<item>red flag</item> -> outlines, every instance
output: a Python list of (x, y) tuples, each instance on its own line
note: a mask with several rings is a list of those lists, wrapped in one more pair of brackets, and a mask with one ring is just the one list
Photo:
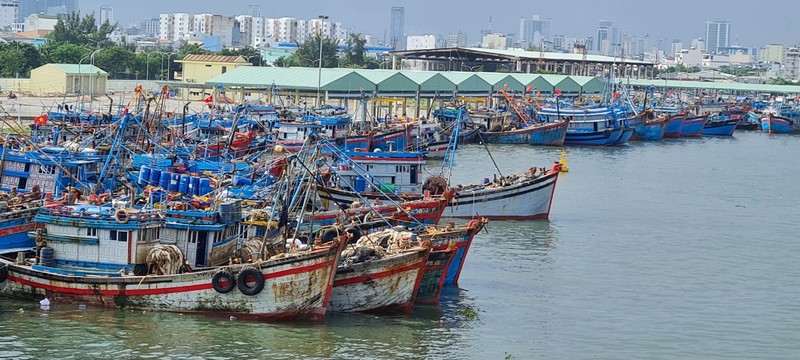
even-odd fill
[(48, 115), (46, 114), (42, 114), (34, 119), (34, 125), (41, 126), (46, 125), (46, 123), (48, 119)]
[(213, 101), (213, 95), (209, 95), (208, 97), (204, 99), (204, 102), (208, 104), (212, 103)]
[(527, 92), (531, 92), (533, 91), (533, 87), (531, 86), (527, 86), (526, 89)]
[(561, 89), (556, 89), (555, 92), (556, 95), (561, 95)]

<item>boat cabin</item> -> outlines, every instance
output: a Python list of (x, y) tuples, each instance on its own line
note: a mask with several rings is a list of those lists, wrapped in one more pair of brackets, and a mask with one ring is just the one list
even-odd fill
[(335, 175), (337, 186), (347, 189), (351, 189), (357, 192), (367, 192), (380, 191), (390, 193), (421, 193), (422, 188), (421, 177), (421, 172), (425, 162), (422, 153), (418, 152), (349, 152), (350, 160), (340, 160), (332, 170)]

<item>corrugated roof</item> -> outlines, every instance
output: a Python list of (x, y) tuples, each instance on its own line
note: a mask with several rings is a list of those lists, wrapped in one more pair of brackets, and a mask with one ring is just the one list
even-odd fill
[(243, 63), (248, 62), (241, 56), (235, 56), (213, 55), (207, 55), (189, 54), (181, 60), (175, 62), (203, 62), (226, 63)]
[[(479, 53), (500, 55), (508, 57), (515, 57), (523, 59), (528, 59), (537, 60), (541, 57), (545, 60), (584, 61), (584, 54), (553, 52), (548, 52), (530, 51), (519, 49), (508, 49), (502, 50), (479, 48), (464, 48), (463, 50)], [(589, 62), (614, 63), (619, 63), (623, 62), (620, 58), (598, 55), (594, 55), (586, 54), (585, 60)], [(641, 64), (652, 65), (654, 63), (636, 60), (625, 59), (623, 63), (634, 64)]]
[[(600, 93), (605, 86), (605, 79), (595, 77), (539, 74), (503, 73), (440, 72), (408, 70), (322, 69), (321, 78), (318, 68), (303, 68), (251, 67), (239, 67), (210, 80), (206, 84), (212, 85), (221, 84), (227, 86), (265, 89), (274, 84), (280, 88), (305, 91), (316, 90), (319, 81), (322, 90), (338, 93), (354, 93), (359, 91), (404, 94), (415, 94), (418, 89), (425, 93), (449, 93), (456, 91), (463, 93), (489, 93), (500, 89), (506, 84), (515, 91), (521, 91), (529, 86), (536, 92), (551, 93), (558, 89), (570, 93)], [(737, 91), (752, 91), (774, 93), (800, 93), (800, 86), (792, 86), (734, 83), (720, 83), (689, 81), (639, 80), (630, 79), (630, 84), (636, 86), (650, 86), (692, 89), (711, 89)]]
[(66, 74), (70, 75), (87, 74), (104, 75), (108, 75), (108, 73), (101, 69), (93, 65), (87, 64), (46, 64), (45, 66), (53, 66), (64, 72)]

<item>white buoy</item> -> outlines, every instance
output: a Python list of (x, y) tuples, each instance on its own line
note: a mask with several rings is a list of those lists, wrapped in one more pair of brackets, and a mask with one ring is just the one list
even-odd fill
[(49, 310), (50, 308), (50, 301), (48, 298), (44, 298), (44, 299), (40, 301), (40, 309), (45, 310)]

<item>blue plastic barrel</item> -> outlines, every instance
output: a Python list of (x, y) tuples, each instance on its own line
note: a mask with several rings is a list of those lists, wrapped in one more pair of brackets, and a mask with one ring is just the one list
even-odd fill
[(161, 171), (157, 169), (151, 169), (150, 176), (150, 185), (157, 186), (159, 185), (160, 178), (161, 174)]
[(183, 193), (184, 194), (188, 194), (189, 192), (190, 176), (186, 174), (181, 174), (180, 177), (179, 188), (179, 192)]
[(219, 205), (219, 209), (220, 219), (222, 223), (227, 224), (231, 224), (235, 221), (233, 219), (234, 203), (230, 202), (226, 202)]
[(202, 196), (212, 192), (211, 184), (211, 180), (207, 178), (200, 178), (199, 180), (198, 195)]
[(168, 172), (164, 171), (165, 172), (161, 172), (160, 176), (159, 185), (162, 189), (168, 189), (170, 182), (170, 175)]
[(355, 189), (354, 190), (359, 193), (365, 191), (366, 187), (366, 181), (367, 180), (362, 177), (356, 177), (354, 181), (354, 185)]
[(54, 249), (51, 247), (42, 247), (40, 250), (40, 265), (47, 267), (53, 267), (55, 264), (54, 253)]
[(170, 180), (168, 190), (174, 192), (175, 192), (179, 191), (180, 175), (181, 174), (174, 173), (170, 173)]
[(142, 186), (148, 185), (150, 181), (150, 168), (144, 165), (143, 164), (140, 168), (138, 180), (138, 184)]
[(165, 195), (164, 191), (159, 190), (155, 191), (154, 191), (150, 194), (150, 198), (151, 204), (159, 203), (163, 202)]
[(196, 177), (191, 177), (190, 180), (188, 193), (191, 195), (197, 195), (199, 191), (199, 182), (200, 178)]

